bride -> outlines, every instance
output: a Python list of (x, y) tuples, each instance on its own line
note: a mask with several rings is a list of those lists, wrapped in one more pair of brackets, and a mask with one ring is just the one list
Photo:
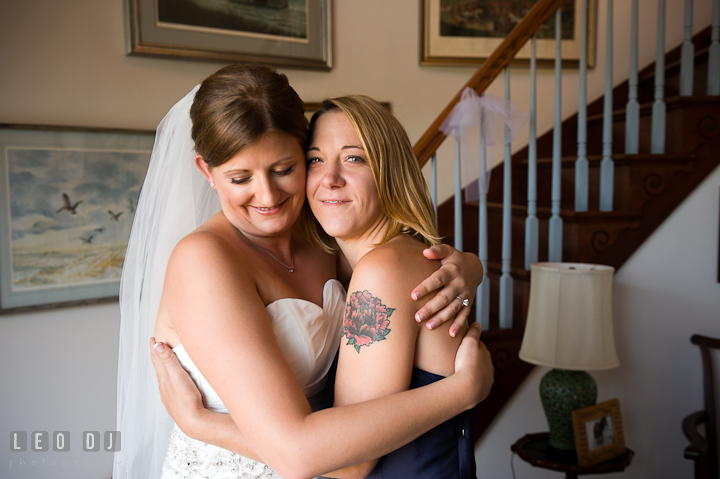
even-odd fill
[[(305, 203), (305, 157), (303, 146), (308, 134), (302, 103), (283, 75), (258, 65), (226, 67), (204, 81), (202, 85), (179, 102), (161, 123), (128, 248), (121, 289), (121, 343), (118, 388), (118, 420), (124, 448), (116, 457), (114, 477), (155, 477), (159, 472), (156, 459), (163, 454), (167, 428), (142, 339), (150, 336), (153, 322), (158, 339), (174, 348), (204, 394), (208, 406), (226, 410), (240, 427), (249, 447), (243, 454), (258, 458), (285, 477), (306, 477), (379, 457), (476, 404), (487, 394), (491, 380), (486, 352), (474, 332), (458, 357), (455, 374), (430, 386), (350, 406), (313, 412), (306, 396), (316, 404), (338, 344), (343, 301), (336, 275), (338, 258), (311, 245), (295, 227)], [(167, 478), (195, 474), (217, 478), (239, 476), (242, 470), (271, 475), (265, 465), (192, 440), (176, 428), (164, 471)], [(438, 305), (474, 290), (474, 286), (445, 287)], [(424, 405), (422, 413), (411, 409), (418, 402)], [(204, 175), (192, 174), (196, 165)], [(451, 315), (460, 307), (455, 300)]]

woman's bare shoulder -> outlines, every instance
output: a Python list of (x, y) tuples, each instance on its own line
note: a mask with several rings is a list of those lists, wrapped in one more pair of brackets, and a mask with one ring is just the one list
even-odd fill
[(424, 279), (434, 272), (439, 266), (439, 262), (426, 259), (422, 253), (425, 248), (424, 244), (411, 238), (401, 235), (388, 242), (376, 247), (362, 257), (353, 270), (352, 283), (358, 285), (369, 284), (375, 287), (397, 291), (404, 297), (410, 297), (409, 292)]
[(388, 273), (396, 272), (400, 274), (415, 270), (432, 271), (436, 270), (439, 266), (439, 262), (434, 260), (429, 260), (423, 256), (423, 251), (426, 247), (423, 243), (403, 235), (399, 236), (387, 242), (376, 247), (365, 255), (362, 258), (357, 264), (354, 272), (361, 271), (373, 271), (379, 268), (384, 270)]
[(216, 231), (205, 229), (198, 229), (181, 239), (175, 247), (168, 262), (167, 274), (171, 277), (195, 279), (202, 277), (214, 278), (225, 281), (232, 277), (239, 281), (251, 279), (253, 269), (249, 263), (245, 251), (239, 247), (237, 242)]

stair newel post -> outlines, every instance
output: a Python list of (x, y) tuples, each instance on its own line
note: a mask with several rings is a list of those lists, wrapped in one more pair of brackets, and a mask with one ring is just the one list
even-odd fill
[(560, 214), (561, 188), (562, 147), (561, 128), (562, 122), (561, 99), (562, 90), (561, 85), (561, 60), (561, 29), (562, 13), (559, 7), (555, 19), (556, 37), (555, 80), (555, 100), (553, 142), (552, 179), (551, 206), (551, 216), (549, 222), (549, 244), (548, 261), (553, 262), (562, 262), (562, 232), (563, 226)]
[[(512, 328), (513, 318), (513, 280), (510, 273), (512, 256), (512, 171), (511, 148), (511, 129), (506, 122), (504, 136), (504, 163), (503, 167), (504, 177), (503, 187), (502, 256), (500, 287), (499, 324), (502, 329)], [(510, 70), (508, 64), (505, 68), (505, 97), (509, 110), (510, 93)], [(510, 119), (510, 110), (506, 116)]]
[(434, 210), (436, 228), (438, 224), (438, 213), (437, 184), (437, 153), (434, 153), (431, 159), (430, 167), (431, 171), (431, 192), (431, 198)]
[(694, 57), (694, 46), (692, 42), (693, 12), (693, 0), (685, 0), (684, 25), (684, 36), (681, 55), (680, 90), (680, 95), (685, 96), (691, 96), (693, 93), (693, 79)]
[(579, 90), (577, 148), (577, 158), (575, 164), (575, 211), (588, 211), (588, 171), (589, 167), (587, 157), (587, 79), (587, 36), (588, 0), (581, 0), (581, 33), (579, 75)]
[(532, 35), (531, 44), (530, 75), (530, 100), (529, 123), (528, 166), (528, 211), (525, 226), (525, 269), (530, 270), (530, 264), (538, 261), (539, 228), (538, 219), (536, 215), (537, 195), (537, 171), (536, 116), (536, 35)]
[(665, 132), (666, 106), (664, 102), (665, 56), (665, 20), (666, 4), (665, 0), (658, 0), (658, 14), (657, 37), (656, 61), (655, 76), (655, 99), (652, 110), (652, 126), (651, 153), (656, 154), (662, 154), (665, 150)]
[(709, 49), (708, 70), (708, 78), (707, 95), (720, 95), (720, 0), (714, 0), (712, 14), (712, 25), (711, 44)]
[(478, 232), (478, 255), (483, 267), (483, 280), (477, 290), (476, 295), (476, 321), (479, 322), (484, 330), (489, 330), (490, 281), (488, 277), (488, 244), (487, 221), (487, 164), (485, 128), (485, 114), (484, 109), (480, 109), (480, 157), (479, 176), (478, 181), (479, 185)]
[(454, 208), (454, 233), (455, 235), (454, 246), (458, 251), (463, 251), (463, 239), (462, 210), (462, 191), (461, 168), (461, 142), (459, 132), (457, 133), (455, 141), (455, 185)]
[(605, 91), (604, 96), (603, 131), (603, 157), (601, 163), (600, 186), (600, 211), (612, 211), (613, 207), (614, 173), (614, 164), (612, 158), (612, 153), (613, 91), (613, 0), (607, 0), (607, 28), (606, 51)]
[(638, 0), (632, 0), (631, 29), (630, 59), (629, 84), (629, 95), (626, 107), (626, 119), (625, 154), (637, 154), (639, 150), (639, 110), (640, 108), (638, 100), (638, 51), (639, 13)]

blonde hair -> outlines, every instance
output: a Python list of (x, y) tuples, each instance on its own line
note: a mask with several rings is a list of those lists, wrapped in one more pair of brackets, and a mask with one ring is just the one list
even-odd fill
[[(381, 104), (369, 97), (362, 95), (352, 95), (324, 100), (321, 107), (313, 116), (310, 123), (310, 139), (318, 119), (324, 114), (331, 111), (342, 111), (350, 120), (359, 136), (368, 159), (378, 192), (381, 211), (389, 218), (389, 227), (384, 237), (379, 244), (385, 243), (401, 233), (415, 238), (430, 246), (441, 243), (435, 224), (434, 210), (426, 184), (407, 134), (400, 122)], [(329, 251), (337, 250), (337, 243), (323, 231), (316, 219), (306, 216), (305, 224), (309, 238), (324, 250)]]

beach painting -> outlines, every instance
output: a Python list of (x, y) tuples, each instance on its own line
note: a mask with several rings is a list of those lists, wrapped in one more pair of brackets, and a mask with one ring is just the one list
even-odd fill
[(152, 136), (148, 135), (144, 145), (129, 145), (125, 147), (94, 145), (69, 146), (60, 144), (32, 146), (21, 140), (16, 145), (6, 141), (2, 152), (4, 201), (3, 210), (4, 248), (2, 275), (3, 309), (10, 298), (29, 298), (11, 306), (25, 306), (44, 303), (41, 298), (45, 295), (51, 302), (117, 295), (125, 252), (140, 191), (148, 166), (152, 145)]
[(308, 9), (307, 0), (157, 0), (157, 12), (159, 25), (168, 27), (172, 25), (181, 29), (195, 29), (222, 30), (240, 35), (257, 36), (286, 37), (287, 40), (306, 40), (308, 36)]

